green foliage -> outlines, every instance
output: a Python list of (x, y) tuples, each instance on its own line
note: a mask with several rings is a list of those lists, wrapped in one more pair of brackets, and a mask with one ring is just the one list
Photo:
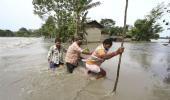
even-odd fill
[(10, 30), (1, 30), (0, 28), (0, 37), (11, 37), (15, 35), (15, 33)]
[[(101, 19), (100, 24), (104, 26), (104, 32), (106, 32), (110, 34), (111, 35), (122, 35), (123, 29), (123, 27), (119, 26), (115, 26), (115, 22), (116, 23), (114, 20), (110, 19), (106, 19), (108, 18), (104, 19)], [(129, 27), (128, 25), (126, 26), (127, 28), (128, 31), (128, 27)]]
[(25, 28), (21, 28), (16, 32), (14, 32), (10, 30), (1, 30), (0, 28), (0, 37), (15, 37), (13, 36), (22, 37), (28, 37), (33, 36), (31, 37), (35, 36), (37, 37), (41, 36), (41, 32), (38, 30), (30, 30), (32, 29), (28, 30)]
[(110, 28), (114, 27), (115, 23), (115, 21), (111, 19), (101, 19), (100, 24), (104, 26), (104, 27), (108, 29), (109, 28)]
[(116, 30), (114, 24), (115, 26), (115, 21), (111, 19), (106, 19), (108, 18), (104, 19), (101, 19), (100, 24), (104, 26), (104, 31), (110, 34), (110, 35), (114, 35), (113, 34), (115, 35), (115, 30)]
[(115, 26), (116, 27), (112, 27), (110, 33), (110, 35), (122, 35), (123, 29), (123, 27)]
[[(53, 35), (45, 33), (48, 29), (47, 28), (49, 27), (42, 26), (44, 27), (40, 30), (43, 31), (45, 34), (45, 36), (50, 36), (54, 37), (55, 36), (63, 38), (64, 41), (65, 39), (73, 36), (74, 35), (79, 35), (83, 37), (84, 37), (85, 29), (86, 15), (87, 17), (88, 10), (100, 4), (100, 2), (96, 2), (92, 3), (92, 0), (33, 0), (34, 9), (34, 13), (40, 16), (40, 18), (44, 19), (47, 16), (52, 16), (55, 20), (55, 24), (57, 27), (55, 33)], [(79, 34), (82, 33), (84, 34)]]
[(45, 23), (45, 25), (44, 23), (40, 29), (40, 31), (42, 34), (43, 35), (46, 37), (55, 37), (56, 29), (55, 23), (53, 17), (49, 16)]
[(33, 0), (34, 9), (34, 13), (38, 15), (43, 19), (49, 16), (51, 16), (47, 19), (51, 18), (53, 18), (53, 22), (49, 22), (52, 24), (48, 24), (47, 21), (49, 20), (45, 21), (47, 22), (42, 26), (41, 31), (42, 32), (44, 36), (49, 37), (60, 37), (62, 38), (67, 37), (66, 35), (75, 31), (72, 30), (75, 29), (75, 26), (74, 26), (70, 23), (73, 22), (72, 12), (71, 3), (70, 5), (70, 0)]
[(164, 26), (165, 28), (166, 26), (166, 30), (170, 30), (170, 18), (169, 20), (170, 16), (170, 3), (168, 4), (166, 4), (164, 8), (164, 11), (162, 12), (164, 12), (162, 21)]
[(86, 17), (88, 13), (88, 10), (101, 4), (99, 3), (101, 2), (91, 2), (94, 0), (74, 0), (70, 1), (70, 2), (72, 6), (73, 14), (74, 14), (73, 16), (75, 20), (76, 31), (74, 32), (76, 32), (75, 35), (82, 36), (80, 37), (85, 38), (85, 33), (86, 35), (85, 29)]
[(129, 32), (131, 35), (132, 36), (138, 41), (150, 41), (151, 38), (157, 38), (160, 36), (156, 34), (160, 32), (164, 30), (163, 29), (160, 24), (161, 23), (156, 22), (162, 17), (163, 13), (162, 11), (163, 9), (163, 5), (158, 5), (158, 6), (152, 9), (149, 15), (147, 15), (144, 19), (140, 19), (136, 20), (135, 24), (134, 22), (134, 28), (133, 26)]
[(42, 34), (39, 29), (33, 30), (30, 29), (28, 30), (30, 34), (29, 36), (32, 37), (38, 37), (42, 36)]
[(159, 34), (154, 34), (153, 38), (156, 39), (158, 39), (160, 37)]
[(16, 32), (16, 36), (20, 37), (24, 36), (25, 37), (30, 35), (30, 32), (25, 28), (21, 28)]

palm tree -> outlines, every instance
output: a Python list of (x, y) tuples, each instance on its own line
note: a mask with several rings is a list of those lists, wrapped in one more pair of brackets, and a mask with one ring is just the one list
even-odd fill
[(74, 15), (75, 17), (76, 28), (76, 32), (75, 35), (80, 36), (83, 38), (84, 38), (84, 33), (86, 33), (85, 30), (85, 24), (87, 20), (86, 19), (87, 13), (88, 15), (88, 10), (101, 4), (98, 0), (98, 2), (94, 2), (92, 3), (93, 0), (73, 0), (72, 2)]

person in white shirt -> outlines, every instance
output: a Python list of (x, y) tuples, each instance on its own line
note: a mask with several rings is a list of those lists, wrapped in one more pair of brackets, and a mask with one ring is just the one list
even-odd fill
[(56, 38), (55, 41), (55, 45), (51, 46), (48, 52), (48, 56), (47, 56), (50, 67), (50, 69), (55, 70), (55, 68), (59, 67), (60, 65), (64, 65), (63, 56), (64, 52), (66, 52), (66, 50), (61, 44), (61, 40), (58, 38)]

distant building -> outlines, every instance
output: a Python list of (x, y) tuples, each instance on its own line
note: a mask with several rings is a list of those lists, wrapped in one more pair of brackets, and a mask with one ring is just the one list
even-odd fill
[(103, 28), (104, 30), (104, 26), (103, 26), (96, 21), (91, 21), (87, 23), (86, 30), (87, 34), (86, 39), (87, 37), (87, 42), (100, 42), (101, 41), (102, 33), (101, 35)]
[(101, 42), (110, 37), (109, 35), (110, 34), (104, 31), (101, 31), (101, 36), (100, 40)]
[[(113, 41), (120, 42), (122, 41), (122, 36), (109, 36), (109, 33), (108, 33), (104, 31), (102, 30), (104, 30), (104, 26), (103, 26), (99, 23), (96, 21), (91, 21), (86, 24), (87, 25), (86, 28), (87, 36), (86, 34), (87, 42), (101, 42), (106, 39), (109, 38), (113, 38)], [(131, 38), (127, 38), (125, 39), (123, 40), (125, 41), (131, 41)]]

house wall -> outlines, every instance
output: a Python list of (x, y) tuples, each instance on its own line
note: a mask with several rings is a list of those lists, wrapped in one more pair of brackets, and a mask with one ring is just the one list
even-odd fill
[(102, 43), (105, 39), (109, 38), (109, 35), (107, 34), (102, 34), (101, 37), (101, 39), (100, 39)]
[(101, 30), (98, 28), (87, 28), (86, 31), (88, 35), (87, 36), (87, 41), (90, 42), (100, 42), (101, 38)]

